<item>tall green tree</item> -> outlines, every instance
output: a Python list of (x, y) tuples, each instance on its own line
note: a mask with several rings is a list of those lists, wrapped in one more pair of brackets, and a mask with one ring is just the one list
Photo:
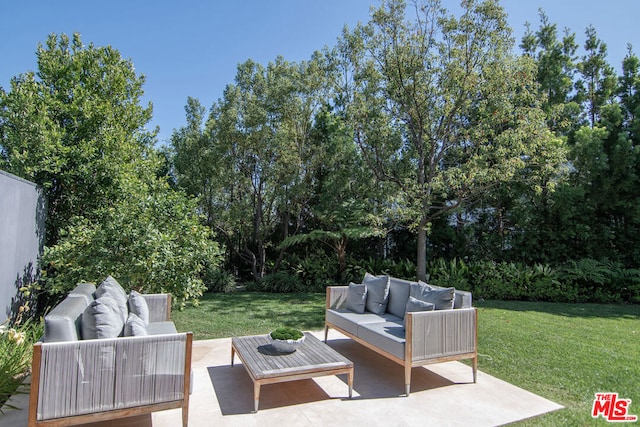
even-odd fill
[(275, 249), (279, 242), (295, 232), (311, 197), (312, 159), (315, 154), (309, 142), (314, 116), (322, 105), (325, 86), (323, 57), (318, 54), (308, 61), (293, 64), (279, 57), (265, 67), (250, 60), (238, 66), (235, 83), (227, 86), (221, 99), (214, 105), (203, 129), (198, 123), (202, 117), (202, 109), (192, 102), (187, 106), (189, 126), (176, 132), (172, 138), (177, 178), (191, 193), (201, 196), (211, 225), (227, 244), (227, 248), (248, 267), (254, 280), (260, 280), (269, 270), (276, 271), (286, 249)]
[(110, 47), (84, 46), (78, 33), (71, 38), (64, 35), (50, 35), (45, 46), (39, 45), (37, 50), (38, 72), (25, 74), (12, 79), (10, 91), (0, 93), (0, 143), (3, 168), (40, 185), (48, 198), (47, 235), (45, 253), (41, 261), (45, 289), (51, 293), (64, 293), (80, 281), (98, 282), (109, 274), (117, 275), (125, 287), (148, 291), (171, 292), (179, 302), (199, 296), (204, 288), (199, 273), (205, 264), (216, 266), (219, 248), (212, 242), (209, 230), (201, 226), (195, 203), (184, 195), (169, 188), (162, 161), (154, 147), (155, 135), (145, 128), (151, 117), (151, 105), (141, 106), (144, 78), (137, 75), (131, 61), (122, 59), (118, 51)]
[(540, 26), (534, 33), (531, 29), (530, 24), (526, 24), (526, 32), (522, 39), (520, 46), (524, 54), (534, 59), (537, 66), (536, 82), (538, 83), (538, 89), (542, 97), (541, 106), (547, 115), (547, 122), (551, 130), (560, 135), (566, 135), (573, 131), (579, 126), (581, 109), (574, 86), (575, 75), (577, 71), (577, 53), (578, 45), (575, 40), (575, 34), (566, 28), (562, 40), (558, 39), (557, 25), (550, 22), (546, 14), (540, 9)]
[(588, 121), (592, 127), (596, 126), (599, 119), (602, 107), (611, 101), (616, 91), (617, 81), (613, 68), (607, 61), (607, 47), (605, 43), (597, 37), (597, 32), (593, 26), (589, 26), (585, 31), (586, 39), (584, 46), (585, 53), (582, 58), (582, 60), (578, 65), (578, 69), (580, 73), (580, 78), (576, 84), (579, 90), (582, 99), (585, 104), (586, 115)]
[[(495, 1), (462, 1), (463, 14), (458, 18), (449, 15), (438, 1), (419, 1), (409, 8), (402, 0), (387, 0), (373, 13), (371, 22), (343, 35), (341, 58), (348, 58), (352, 92), (348, 115), (354, 126), (356, 139), (368, 164), (378, 180), (394, 184), (396, 196), (391, 206), (402, 211), (403, 217), (417, 234), (417, 270), (419, 279), (426, 277), (427, 239), (430, 223), (436, 218), (448, 215), (459, 207), (472, 202), (489, 189), (508, 181), (525, 177), (542, 192), (542, 185), (553, 186), (546, 178), (563, 158), (562, 142), (553, 138), (547, 127), (537, 96), (534, 64), (529, 60), (512, 56), (513, 42), (504, 11)], [(408, 9), (415, 13), (413, 19), (407, 18)]]
[(338, 275), (335, 279), (344, 284), (348, 249), (348, 244), (362, 239), (384, 235), (382, 218), (375, 214), (379, 201), (375, 183), (365, 171), (363, 162), (352, 137), (352, 129), (348, 127), (343, 118), (331, 112), (327, 105), (315, 117), (315, 122), (310, 140), (310, 146), (314, 154), (309, 164), (311, 168), (310, 181), (312, 198), (307, 207), (309, 211), (304, 223), (297, 233), (285, 238), (280, 247), (284, 248), (297, 245), (321, 242), (335, 254), (338, 265)]
[(71, 39), (63, 34), (49, 36), (45, 45), (39, 45), (37, 49), (38, 73), (27, 73), (13, 78), (8, 92), (0, 95), (0, 134), (4, 169), (42, 186), (48, 201), (47, 245), (54, 245), (58, 240), (60, 231), (74, 215), (89, 215), (98, 207), (118, 198), (122, 177), (137, 175), (136, 170), (152, 147), (154, 136), (144, 128), (153, 115), (151, 105), (141, 106), (144, 78), (137, 75), (131, 61), (126, 60), (112, 47), (83, 46), (80, 35), (76, 33)]

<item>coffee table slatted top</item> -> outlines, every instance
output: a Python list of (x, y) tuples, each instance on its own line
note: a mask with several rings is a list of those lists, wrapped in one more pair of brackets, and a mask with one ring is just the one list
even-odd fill
[(293, 374), (299, 374), (315, 372), (319, 370), (328, 370), (352, 367), (354, 363), (309, 333), (305, 333), (305, 341), (295, 352), (283, 354), (275, 351), (271, 345), (271, 339), (266, 335), (239, 337), (232, 338), (232, 344), (238, 352), (246, 365), (245, 368), (251, 371), (253, 377), (257, 379), (264, 379), (284, 376), (289, 372)]

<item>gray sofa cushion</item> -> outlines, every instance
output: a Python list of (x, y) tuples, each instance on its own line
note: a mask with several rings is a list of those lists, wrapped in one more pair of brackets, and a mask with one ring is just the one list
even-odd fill
[(82, 315), (89, 303), (84, 295), (69, 295), (44, 317), (44, 342), (73, 341), (80, 339), (81, 335), (81, 327), (80, 320)]
[(148, 305), (145, 299), (141, 294), (137, 292), (132, 290), (129, 295), (128, 300), (129, 312), (133, 313), (139, 317), (143, 321), (145, 325), (149, 325), (149, 310)]
[(109, 295), (103, 295), (87, 306), (82, 316), (81, 322), (82, 326), (82, 339), (114, 338), (122, 335), (124, 324), (125, 323), (120, 313), (118, 303)]
[(94, 295), (96, 288), (93, 283), (81, 283), (76, 286), (73, 290), (69, 292), (69, 296), (70, 295), (84, 296), (87, 301), (87, 305), (94, 300)]
[[(465, 308), (472, 308), (472, 294), (471, 292), (455, 289), (454, 296), (454, 304), (453, 309)], [(438, 286), (432, 285), (427, 285), (434, 289), (445, 289)], [(424, 281), (419, 283), (424, 284)]]
[(144, 336), (148, 335), (147, 324), (140, 317), (133, 313), (129, 313), (128, 319), (125, 323), (124, 328), (124, 336), (128, 337), (131, 336)]
[(367, 288), (365, 284), (358, 284), (350, 283), (348, 288), (346, 306), (347, 309), (356, 313), (364, 313), (366, 304), (367, 292)]
[(388, 276), (377, 277), (366, 273), (363, 282), (367, 286), (366, 310), (373, 313), (381, 315), (385, 313), (388, 302), (390, 282)]
[(95, 294), (96, 299), (106, 294), (112, 297), (117, 302), (122, 320), (123, 325), (128, 316), (128, 308), (127, 306), (128, 298), (123, 288), (112, 276), (108, 276), (97, 288)]
[(357, 325), (363, 323), (369, 323), (384, 322), (388, 319), (395, 319), (393, 315), (386, 313), (382, 315), (378, 315), (370, 312), (366, 312), (362, 314), (355, 313), (345, 309), (330, 309), (326, 311), (326, 320), (337, 327), (349, 333), (357, 336)]
[(404, 360), (405, 352), (405, 331), (402, 323), (402, 319), (394, 316), (394, 320), (383, 322), (369, 323), (365, 323), (358, 325), (358, 331), (357, 336), (361, 339), (374, 346), (392, 354), (402, 360)]
[(432, 303), (435, 305), (435, 310), (453, 309), (454, 303), (454, 296), (455, 288), (442, 288), (436, 289), (423, 282), (419, 282), (419, 283), (411, 285), (410, 296), (420, 300)]
[(398, 317), (403, 318), (405, 313), (406, 305), (409, 296), (411, 283), (415, 283), (406, 280), (389, 277), (390, 285), (387, 309), (388, 312)]
[(465, 308), (472, 308), (472, 292), (464, 291), (456, 289), (455, 292), (454, 305), (454, 309)]
[(160, 322), (150, 322), (147, 328), (148, 335), (154, 335), (173, 334), (177, 333), (175, 325), (172, 321), (162, 321)]

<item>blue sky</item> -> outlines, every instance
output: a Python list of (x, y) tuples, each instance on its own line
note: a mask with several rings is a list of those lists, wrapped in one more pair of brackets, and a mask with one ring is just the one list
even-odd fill
[[(49, 33), (80, 33), (85, 44), (93, 43), (97, 46), (111, 45), (134, 63), (137, 72), (146, 76), (144, 103), (153, 102), (154, 114), (150, 127), (160, 126), (159, 144), (166, 142), (174, 129), (184, 125), (184, 106), (188, 96), (198, 98), (207, 109), (221, 96), (225, 86), (233, 82), (237, 64), (249, 59), (265, 64), (279, 55), (290, 61), (307, 60), (315, 50), (334, 45), (345, 24), (352, 28), (359, 22), (368, 22), (370, 5), (379, 6), (379, 0), (180, 0), (123, 0), (102, 1), (80, 0), (1, 0), (0, 7), (0, 86), (8, 89), (11, 77), (37, 68), (35, 53), (39, 41), (44, 43)], [(640, 55), (640, 32), (637, 22), (640, 12), (640, 0), (501, 0), (518, 43), (524, 31), (524, 22), (529, 21), (535, 30), (539, 25), (538, 9), (542, 8), (561, 32), (566, 26), (576, 33), (578, 43), (583, 44), (585, 27), (592, 24), (608, 47), (610, 63), (618, 69), (628, 43), (633, 44), (635, 53)], [(459, 0), (443, 0), (443, 4), (453, 12), (458, 8)]]

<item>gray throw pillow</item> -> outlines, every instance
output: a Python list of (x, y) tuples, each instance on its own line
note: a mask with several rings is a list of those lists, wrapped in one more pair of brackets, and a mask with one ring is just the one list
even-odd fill
[(129, 312), (134, 314), (144, 321), (145, 325), (149, 325), (149, 310), (148, 305), (145, 299), (141, 294), (136, 291), (132, 290), (129, 295), (128, 302), (129, 308)]
[(124, 326), (124, 336), (144, 336), (148, 335), (147, 324), (140, 317), (133, 313), (130, 313), (126, 322)]
[(350, 283), (348, 288), (346, 308), (351, 311), (358, 313), (364, 313), (365, 309), (367, 294), (367, 289), (366, 285), (362, 284), (358, 284)]
[(118, 303), (109, 295), (104, 295), (89, 304), (83, 313), (81, 321), (82, 339), (116, 338), (122, 334), (124, 323), (118, 309)]
[(387, 308), (387, 312), (400, 318), (404, 317), (407, 300), (408, 300), (410, 291), (410, 284), (416, 282), (411, 282), (406, 280), (390, 277), (390, 283), (389, 296)]
[(366, 272), (363, 282), (367, 287), (366, 310), (374, 313), (380, 315), (384, 314), (387, 307), (390, 284), (389, 276), (376, 277)]
[(453, 309), (455, 294), (455, 288), (440, 288), (436, 289), (423, 282), (419, 282), (419, 283), (411, 285), (410, 296), (423, 301), (433, 303), (435, 306), (435, 310)]
[(122, 319), (123, 325), (126, 320), (128, 315), (128, 311), (127, 304), (128, 298), (123, 288), (112, 276), (108, 276), (97, 288), (95, 294), (96, 299), (97, 299), (106, 294), (110, 296), (117, 302)]
[(406, 313), (413, 312), (432, 311), (435, 309), (435, 305), (433, 303), (420, 300), (416, 298), (410, 296), (407, 301), (406, 306), (404, 320), (404, 324), (406, 328)]

